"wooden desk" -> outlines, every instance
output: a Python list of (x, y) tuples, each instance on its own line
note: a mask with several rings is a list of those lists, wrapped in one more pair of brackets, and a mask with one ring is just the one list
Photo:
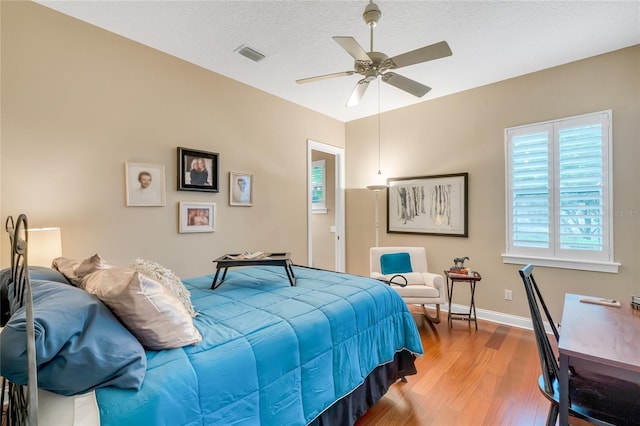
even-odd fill
[(627, 299), (620, 308), (580, 302), (580, 295), (566, 294), (563, 311), (558, 348), (560, 361), (559, 383), (560, 405), (560, 426), (568, 425), (568, 379), (569, 365), (578, 369), (585, 369), (602, 374), (640, 383), (640, 311), (632, 310)]

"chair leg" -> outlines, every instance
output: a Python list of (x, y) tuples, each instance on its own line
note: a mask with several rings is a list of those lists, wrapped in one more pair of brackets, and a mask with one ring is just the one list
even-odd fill
[(440, 318), (440, 304), (436, 304), (436, 311), (435, 315), (431, 315), (426, 308), (427, 307), (423, 304), (421, 305), (423, 313), (427, 320), (428, 320), (432, 323), (436, 324), (440, 323), (441, 319)]
[(550, 406), (547, 419), (547, 426), (555, 426), (556, 424), (559, 412), (559, 406), (555, 404), (551, 403)]

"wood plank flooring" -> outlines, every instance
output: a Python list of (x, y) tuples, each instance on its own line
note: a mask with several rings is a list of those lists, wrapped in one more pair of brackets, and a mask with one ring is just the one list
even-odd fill
[[(535, 338), (532, 331), (478, 320), (478, 329), (464, 321), (454, 321), (452, 330), (448, 326), (445, 312), (440, 324), (433, 325), (427, 322), (417, 309), (410, 307), (419, 329), (425, 353), (423, 357), (416, 360), (418, 374), (407, 378), (409, 383), (397, 382), (378, 403), (356, 422), (356, 426), (484, 426), (510, 425), (525, 426), (545, 425), (549, 404), (536, 385), (540, 370)], [(589, 425), (571, 419), (573, 425)]]

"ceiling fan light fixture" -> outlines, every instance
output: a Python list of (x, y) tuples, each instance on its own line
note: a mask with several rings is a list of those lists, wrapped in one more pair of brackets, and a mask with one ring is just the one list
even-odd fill
[(366, 24), (370, 27), (375, 27), (381, 17), (381, 12), (379, 8), (372, 0), (365, 8), (363, 14), (363, 18)]
[(346, 105), (350, 107), (358, 105), (364, 94), (369, 83), (377, 79), (419, 98), (425, 95), (431, 88), (411, 79), (389, 71), (404, 67), (451, 56), (452, 52), (447, 42), (443, 41), (394, 56), (390, 57), (384, 53), (375, 51), (373, 47), (374, 28), (378, 22), (381, 16), (380, 8), (371, 0), (363, 12), (363, 18), (370, 28), (370, 48), (368, 52), (351, 36), (334, 36), (333, 40), (341, 46), (355, 61), (353, 70), (323, 75), (296, 80), (297, 84), (321, 80), (329, 78), (358, 74), (365, 77), (358, 81)]

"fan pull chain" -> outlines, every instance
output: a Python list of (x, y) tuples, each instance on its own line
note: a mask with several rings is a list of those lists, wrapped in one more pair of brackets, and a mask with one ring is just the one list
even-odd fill
[(380, 81), (380, 77), (377, 78), (378, 82), (378, 137), (379, 165), (378, 176), (382, 175), (381, 168), (381, 127), (380, 123), (381, 119), (380, 115), (380, 92), (381, 88)]

